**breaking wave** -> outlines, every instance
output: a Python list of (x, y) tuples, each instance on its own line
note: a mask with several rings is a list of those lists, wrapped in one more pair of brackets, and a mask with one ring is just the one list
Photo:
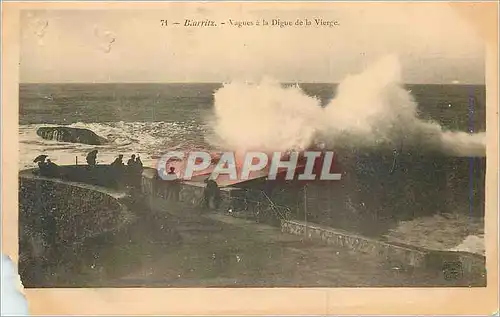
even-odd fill
[(206, 145), (202, 137), (196, 137), (203, 134), (203, 128), (197, 122), (120, 122), (86, 123), (79, 122), (66, 126), (89, 129), (108, 140), (106, 144), (97, 146), (77, 143), (62, 142), (43, 139), (36, 134), (37, 128), (45, 126), (54, 126), (47, 124), (19, 125), (20, 157), (20, 169), (33, 167), (33, 158), (42, 153), (48, 154), (52, 160), (58, 164), (75, 164), (75, 156), (80, 157), (83, 164), (86, 153), (94, 148), (99, 150), (98, 161), (111, 163), (118, 154), (129, 155), (133, 153), (140, 154), (145, 166), (155, 167), (157, 157), (165, 153), (165, 151), (181, 148), (186, 149), (205, 149)]
[(266, 79), (257, 84), (233, 82), (225, 85), (214, 94), (214, 103), (215, 113), (212, 119), (214, 134), (210, 140), (213, 144), (239, 151), (257, 150), (272, 151), (301, 150), (320, 144), (330, 147), (380, 148), (385, 146), (389, 148), (402, 147), (421, 147), (440, 151), (446, 154), (456, 156), (485, 156), (485, 132), (473, 134), (446, 130), (436, 122), (423, 120), (418, 117), (417, 104), (409, 91), (404, 88), (401, 82), (401, 67), (397, 56), (387, 56), (369, 67), (362, 73), (348, 76), (338, 84), (335, 97), (323, 108), (319, 99), (306, 95), (298, 86), (284, 87), (277, 82)]

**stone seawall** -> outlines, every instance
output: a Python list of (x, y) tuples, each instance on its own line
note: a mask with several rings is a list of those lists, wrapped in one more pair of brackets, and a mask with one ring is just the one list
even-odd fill
[(406, 267), (427, 268), (441, 270), (445, 270), (447, 266), (460, 265), (462, 271), (466, 274), (472, 274), (476, 275), (485, 273), (485, 257), (480, 255), (464, 252), (440, 251), (421, 248), (409, 245), (390, 243), (380, 240), (373, 239), (342, 230), (322, 226), (312, 223), (306, 223), (301, 221), (289, 220), (282, 220), (281, 224), (282, 232), (285, 232), (306, 237), (307, 239), (323, 241), (328, 244), (338, 246), (350, 251), (366, 253), (384, 259), (389, 263), (396, 266)]
[[(156, 169), (145, 168), (142, 177), (142, 191), (145, 196), (159, 196), (167, 199), (169, 190), (171, 189), (170, 182), (155, 178), (155, 173), (157, 173)], [(178, 192), (178, 200), (191, 206), (202, 207), (205, 185), (205, 183), (182, 181), (184, 182), (179, 182), (177, 190)], [(220, 188), (221, 201), (218, 210), (228, 210), (232, 199), (242, 191), (236, 188)]]
[[(298, 220), (285, 220), (281, 219), (281, 232), (304, 236), (308, 239), (321, 241), (328, 244), (337, 246), (355, 252), (368, 253), (397, 267), (430, 268), (436, 270), (441, 270), (447, 266), (459, 263), (464, 274), (473, 275), (484, 274), (485, 268), (485, 256), (464, 252), (456, 252), (431, 250), (414, 246), (388, 242), (374, 238), (369, 238), (351, 231), (346, 231), (316, 224), (310, 222), (306, 223)], [(200, 206), (203, 200), (204, 183), (188, 182), (180, 182), (179, 187), (179, 201), (192, 206)], [(154, 175), (156, 171), (152, 169), (150, 171), (146, 170), (143, 174), (142, 184), (143, 192), (146, 196), (157, 195), (167, 198), (168, 182), (159, 180), (155, 181)], [(228, 207), (238, 204), (243, 190), (236, 188), (221, 188), (221, 196), (222, 200), (219, 211), (226, 211)]]
[(284, 190), (273, 190), (272, 200), (293, 210), (295, 219), (302, 220), (307, 217), (308, 221), (323, 225), (361, 233), (366, 236), (375, 237), (383, 236), (400, 222), (446, 213), (466, 215), (476, 218), (484, 217), (486, 159), (482, 157), (448, 157), (431, 153), (403, 153), (398, 155), (382, 152), (352, 154), (339, 151), (337, 165), (342, 174), (342, 179), (338, 181), (317, 181), (309, 182), (305, 191), (303, 184), (294, 182), (280, 185)]
[(109, 232), (118, 231), (134, 221), (135, 217), (126, 205), (127, 195), (102, 187), (47, 178), (34, 175), (29, 171), (21, 171), (19, 178), (19, 222), (20, 258), (27, 260), (31, 258), (43, 257), (48, 249), (54, 246), (63, 247), (71, 249), (82, 243), (87, 239), (96, 237)]

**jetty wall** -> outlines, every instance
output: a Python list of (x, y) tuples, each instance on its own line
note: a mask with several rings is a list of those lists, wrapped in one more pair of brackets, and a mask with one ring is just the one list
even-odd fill
[[(324, 211), (335, 215), (340, 219), (348, 213), (354, 214), (352, 209), (347, 208), (347, 203), (363, 205), (367, 198), (361, 199), (360, 191), (375, 196), (372, 201), (377, 202), (376, 193), (388, 188), (399, 195), (387, 196), (394, 202), (410, 199), (398, 208), (416, 208), (411, 195), (419, 194), (419, 199), (424, 199), (426, 194), (435, 191), (436, 198), (448, 197), (445, 201), (454, 201), (444, 194), (447, 186), (458, 186), (458, 190), (470, 190), (470, 182), (464, 182), (464, 177), (450, 177), (450, 172), (443, 172), (436, 168), (427, 170), (428, 174), (419, 176), (417, 171), (411, 172), (402, 170), (397, 178), (407, 183), (427, 181), (425, 186), (413, 186), (409, 191), (404, 189), (400, 183), (391, 183), (386, 179), (394, 176), (394, 171), (385, 178), (370, 174), (367, 181), (363, 173), (356, 172), (356, 164), (345, 170), (343, 182), (332, 183), (326, 187), (324, 183), (308, 184), (307, 195), (302, 195), (300, 191), (274, 189), (273, 201), (279, 204), (288, 203), (292, 212), (278, 224), (282, 231), (303, 236), (308, 239), (318, 240), (356, 252), (367, 252), (392, 262), (413, 267), (441, 267), (450, 262), (459, 261), (467, 272), (476, 272), (484, 270), (485, 257), (463, 252), (452, 252), (431, 250), (392, 243), (367, 235), (357, 225), (362, 221), (345, 222), (339, 221), (333, 224), (323, 222)], [(29, 245), (33, 233), (39, 233), (54, 244), (70, 246), (83, 242), (85, 239), (124, 227), (135, 218), (128, 208), (127, 195), (114, 188), (116, 180), (109, 166), (99, 166), (89, 169), (85, 165), (80, 166), (65, 166), (60, 168), (60, 179), (53, 179), (33, 174), (33, 170), (21, 171), (19, 179), (20, 235), (22, 244)], [(168, 199), (168, 182), (161, 181), (155, 175), (157, 170), (150, 168), (145, 168), (141, 178), (140, 189), (142, 198), (155, 197)], [(179, 182), (177, 200), (187, 204), (198, 206), (202, 203), (205, 184), (192, 182)], [(240, 188), (221, 188), (222, 202), (219, 207), (219, 211), (225, 211), (241, 202), (242, 195), (249, 192)], [(392, 203), (386, 200), (377, 204), (365, 204), (364, 209), (378, 216), (377, 209)], [(371, 221), (372, 227), (377, 227), (383, 218), (374, 217)], [(434, 207), (429, 199), (418, 202), (425, 205), (432, 211)], [(326, 201), (318, 198), (323, 190)], [(430, 186), (436, 179), (440, 180), (436, 186)], [(461, 160), (466, 163), (479, 162), (472, 160)], [(418, 216), (419, 212), (412, 212), (411, 216)], [(476, 182), (478, 187), (481, 192), (481, 182)], [(285, 192), (288, 198), (280, 200)], [(29, 250), (29, 247), (21, 247), (21, 250)], [(56, 232), (51, 238), (49, 232)], [(303, 214), (303, 210), (307, 210), (307, 215)], [(302, 222), (304, 215), (307, 222)], [(465, 204), (459, 200), (458, 204)], [(473, 166), (462, 164), (467, 167)]]
[[(313, 222), (307, 222), (291, 219), (282, 219), (278, 224), (283, 232), (301, 236), (308, 240), (313, 240), (345, 249), (346, 251), (367, 253), (392, 265), (399, 268), (414, 268), (431, 269), (438, 272), (444, 270), (450, 265), (459, 264), (463, 275), (470, 276), (485, 276), (485, 256), (464, 252), (457, 252), (433, 250), (402, 244), (384, 241), (383, 239), (370, 238), (355, 230), (344, 230), (330, 227)], [(179, 200), (184, 203), (195, 206), (200, 206), (205, 186), (203, 183), (183, 182), (179, 184)], [(168, 199), (164, 191), (168, 189), (166, 182), (154, 178), (155, 169), (144, 171), (142, 183), (143, 193), (147, 196), (153, 196)], [(229, 206), (235, 206), (240, 202), (245, 190), (237, 188), (221, 188), (222, 202), (218, 212), (226, 212)]]
[[(93, 185), (108, 188), (117, 188), (124, 184), (127, 179), (127, 175), (124, 173), (120, 174), (108, 165), (96, 165), (91, 167), (87, 165), (65, 165), (57, 167), (57, 171), (52, 175), (45, 175), (53, 179), (58, 179), (63, 181), (79, 183)], [(30, 169), (31, 173), (36, 173), (40, 174), (38, 169)]]
[(94, 185), (72, 182), (65, 180), (48, 178), (32, 174), (33, 170), (20, 171), (19, 180), (19, 221), (20, 259), (28, 261), (45, 256), (53, 247), (66, 248), (72, 252), (87, 239), (97, 237), (103, 234), (120, 230), (135, 220), (135, 217), (128, 207), (127, 197), (125, 193)]
[(390, 265), (399, 269), (412, 267), (417, 268), (432, 269), (438, 271), (445, 271), (451, 266), (459, 265), (460, 273), (470, 276), (485, 276), (485, 270), (486, 260), (484, 256), (466, 252), (461, 252), (432, 250), (405, 244), (384, 241), (379, 239), (375, 239), (344, 230), (323, 226), (317, 224), (294, 220), (282, 220), (281, 225), (282, 232), (303, 236), (305, 239), (321, 241), (327, 244), (342, 248), (349, 251), (369, 254), (376, 258), (383, 259)]
[[(159, 179), (155, 176), (157, 172), (156, 169), (150, 168), (144, 168), (142, 175), (142, 193), (147, 197), (157, 197), (165, 199), (172, 199), (168, 197), (168, 193), (171, 188), (171, 182)], [(178, 201), (188, 204), (192, 206), (201, 207), (203, 203), (203, 199), (205, 186), (205, 183), (184, 181), (177, 184), (178, 197)], [(235, 197), (240, 197), (242, 190), (237, 188), (231, 188), (220, 188), (221, 202), (218, 209), (221, 210), (227, 210)]]
[[(303, 187), (289, 184), (275, 186), (271, 196), (275, 203), (285, 205), (291, 210), (290, 217), (279, 222), (282, 232), (303, 236), (309, 240), (314, 240), (355, 252), (367, 253), (397, 268), (416, 268), (431, 269), (438, 272), (458, 264), (462, 274), (469, 276), (485, 276), (485, 256), (464, 252), (433, 250), (405, 244), (390, 242), (380, 236), (380, 231), (385, 231), (384, 220), (389, 219), (393, 224), (403, 219), (413, 218), (438, 212), (448, 212), (455, 208), (472, 208), (480, 216), (484, 211), (484, 186), (485, 162), (484, 158), (447, 158), (440, 156), (434, 157), (412, 166), (408, 165), (408, 159), (400, 159), (398, 169), (391, 171), (393, 163), (388, 157), (371, 161), (369, 154), (357, 158), (357, 162), (343, 161), (343, 181), (309, 183), (305, 194)], [(224, 212), (231, 206), (237, 206), (245, 194), (250, 200), (259, 198), (250, 196), (265, 187), (261, 182), (253, 188), (221, 188), (222, 203), (219, 211)], [(204, 183), (181, 182), (180, 187), (179, 200), (188, 204), (198, 206), (202, 202)], [(147, 195), (153, 194), (155, 170), (151, 170), (148, 177), (143, 175), (143, 189)], [(378, 235), (367, 235), (363, 223), (379, 230)], [(166, 182), (158, 181), (157, 190), (163, 197), (161, 184)], [(473, 183), (468, 178), (472, 170), (472, 176), (478, 176)], [(373, 167), (377, 167), (383, 172), (377, 171)], [(383, 167), (388, 167), (385, 175)]]
[(427, 155), (409, 152), (396, 155), (386, 152), (360, 153), (343, 151), (338, 153), (336, 163), (342, 174), (342, 179), (338, 181), (316, 181), (308, 183), (306, 188), (301, 184), (278, 184), (272, 194), (273, 201), (291, 208), (293, 219), (302, 220), (307, 219), (311, 222), (357, 232), (374, 237), (382, 235), (401, 221), (406, 221), (442, 213), (460, 213), (473, 217), (484, 218), (485, 204), (485, 189), (486, 157), (449, 157), (433, 153)]

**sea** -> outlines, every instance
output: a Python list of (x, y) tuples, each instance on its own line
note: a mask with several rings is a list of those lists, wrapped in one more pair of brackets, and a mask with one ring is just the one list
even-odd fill
[[(158, 157), (170, 150), (216, 150), (216, 146), (206, 137), (214, 131), (211, 123), (215, 114), (214, 105), (214, 93), (223, 87), (222, 83), (158, 84), (90, 84), (19, 84), (19, 130), (20, 154), (19, 169), (34, 167), (33, 159), (40, 154), (46, 154), (56, 164), (74, 164), (76, 160), (84, 163), (86, 154), (93, 149), (99, 149), (98, 162), (105, 164), (112, 162), (119, 153), (124, 155), (139, 154), (145, 166), (154, 167)], [(419, 119), (437, 121), (444, 129), (468, 132), (478, 132), (485, 131), (485, 85), (405, 85), (417, 103)], [(35, 133), (40, 126), (66, 125), (71, 127), (88, 128), (111, 142), (99, 146), (44, 140)], [(321, 83), (297, 84), (304, 93), (318, 99), (322, 107), (335, 97), (337, 84)], [(255, 128), (259, 127), (259, 122), (255, 122)]]
[[(281, 122), (279, 117), (289, 109), (303, 117), (308, 113), (300, 113), (301, 101), (309, 102), (311, 97), (317, 98), (319, 107), (330, 106), (338, 91), (339, 85), (326, 83), (294, 84), (301, 92), (283, 93), (275, 89), (261, 91), (255, 98), (251, 98), (253, 90), (244, 90), (239, 94), (240, 86), (232, 86), (215, 106), (217, 92), (226, 87), (221, 83), (199, 84), (20, 84), (19, 89), (19, 148), (20, 152), (19, 169), (34, 168), (33, 158), (44, 153), (56, 164), (73, 164), (77, 161), (83, 163), (86, 155), (91, 150), (98, 149), (98, 163), (103, 164), (111, 163), (120, 153), (126, 158), (132, 154), (139, 154), (145, 166), (155, 167), (159, 156), (170, 150), (219, 150), (210, 137), (214, 132), (214, 117), (223, 116), (225, 111), (247, 111), (244, 116), (231, 114), (230, 118), (237, 117), (244, 122), (248, 116), (250, 122), (230, 123), (231, 131), (225, 131), (233, 136), (243, 133), (246, 138), (250, 135), (242, 129), (255, 128), (257, 133), (261, 125), (285, 124), (289, 122), (304, 123), (289, 116)], [(404, 89), (410, 93), (417, 108), (417, 120), (427, 121), (431, 120), (439, 124), (443, 130), (461, 131), (468, 134), (482, 132), (486, 130), (485, 95), (485, 85), (404, 85)], [(392, 237), (398, 241), (410, 242), (437, 249), (443, 249), (442, 241), (454, 241), (455, 249), (484, 254), (483, 219), (477, 219), (477, 230), (467, 237), (458, 237), (456, 231), (462, 228), (471, 228), (470, 219), (465, 216), (452, 221), (447, 218), (416, 219), (401, 224), (393, 230)], [(108, 140), (108, 144), (97, 146), (74, 143), (68, 143), (42, 139), (35, 133), (39, 127), (61, 125), (89, 129)], [(272, 109), (277, 102), (280, 108), (271, 115), (258, 102), (267, 102)], [(393, 107), (385, 107), (375, 100), (374, 104), (385, 111), (398, 111)], [(362, 88), (358, 91), (349, 91), (353, 99), (359, 100), (355, 95), (364, 93)], [(223, 104), (240, 100), (243, 108)], [(369, 112), (372, 104), (365, 104), (363, 109)], [(249, 110), (259, 113), (246, 116)], [(276, 92), (275, 96), (261, 96)], [(286, 88), (293, 84), (281, 84)]]

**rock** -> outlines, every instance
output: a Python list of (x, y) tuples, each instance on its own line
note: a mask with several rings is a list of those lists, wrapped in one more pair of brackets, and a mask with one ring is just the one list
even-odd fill
[(43, 138), (48, 140), (52, 140), (64, 142), (79, 143), (93, 145), (100, 145), (104, 144), (108, 142), (108, 140), (104, 138), (99, 136), (92, 131), (88, 129), (68, 127), (42, 127), (37, 130), (37, 135)]

